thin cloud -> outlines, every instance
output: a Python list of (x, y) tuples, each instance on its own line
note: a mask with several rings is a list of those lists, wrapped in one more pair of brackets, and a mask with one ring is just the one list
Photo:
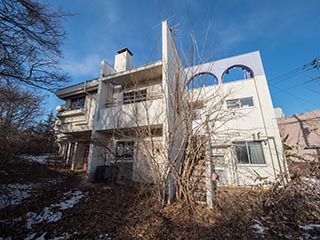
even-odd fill
[(63, 67), (65, 71), (67, 71), (70, 76), (74, 78), (87, 78), (91, 76), (91, 78), (97, 77), (99, 75), (99, 71), (100, 63), (101, 62), (103, 58), (97, 54), (91, 54), (93, 55), (88, 55), (81, 59), (73, 57), (72, 58), (66, 59)]

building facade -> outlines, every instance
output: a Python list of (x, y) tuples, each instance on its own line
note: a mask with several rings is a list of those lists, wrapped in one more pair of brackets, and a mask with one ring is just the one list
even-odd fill
[(277, 119), (278, 124), (280, 132), (284, 142), (287, 157), (290, 171), (292, 173), (300, 172), (300, 174), (309, 174), (310, 169), (310, 165), (315, 165), (319, 166), (320, 154), (320, 110), (313, 110), (315, 111), (307, 112), (303, 113), (285, 117), (281, 117)]
[[(270, 95), (259, 52), (255, 52), (200, 65), (189, 67), (183, 66), (179, 57), (172, 34), (167, 22), (162, 22), (162, 57), (159, 61), (134, 68), (132, 64), (133, 54), (127, 49), (120, 50), (115, 57), (115, 64), (112, 68), (105, 60), (101, 64), (101, 70), (98, 78), (59, 90), (56, 95), (65, 101), (65, 105), (58, 107), (56, 129), (61, 155), (71, 164), (73, 169), (86, 170), (89, 181), (97, 177), (97, 169), (104, 169), (103, 175), (113, 176), (119, 180), (130, 179), (134, 181), (149, 182), (160, 181), (167, 173), (171, 163), (179, 167), (185, 157), (187, 145), (186, 137), (191, 135), (207, 139), (205, 173), (207, 186), (210, 186), (212, 172), (220, 174), (220, 185), (253, 185), (273, 182), (287, 173), (287, 168), (283, 152), (282, 145)], [(118, 165), (116, 173), (108, 174), (106, 169), (100, 166), (114, 166)], [(232, 79), (232, 74), (238, 72), (243, 74)]]

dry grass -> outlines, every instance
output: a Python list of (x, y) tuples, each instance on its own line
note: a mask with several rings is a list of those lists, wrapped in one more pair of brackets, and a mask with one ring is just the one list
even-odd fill
[[(16, 162), (1, 170), (11, 174), (1, 178), (1, 184), (15, 183), (17, 180), (27, 182), (35, 182), (37, 178), (42, 184), (58, 177), (65, 181), (50, 187), (43, 187), (38, 189), (38, 197), (32, 198), (18, 206), (11, 206), (1, 210), (0, 215), (0, 220), (22, 218), (20, 222), (8, 222), (0, 226), (0, 237), (6, 237), (10, 236), (14, 239), (23, 239), (31, 232), (25, 227), (27, 211), (40, 212), (43, 208), (59, 201), (64, 192), (74, 189), (81, 190), (88, 195), (72, 208), (63, 211), (63, 216), (60, 221), (53, 223), (42, 223), (34, 226), (32, 230), (40, 235), (47, 231), (46, 238), (50, 239), (68, 233), (69, 237), (65, 239), (123, 239), (262, 239), (297, 239), (307, 233), (316, 238), (320, 237), (319, 229), (304, 231), (299, 227), (309, 223), (320, 224), (320, 185), (312, 184), (308, 181), (291, 181), (286, 188), (275, 186), (268, 190), (263, 189), (233, 188), (219, 188), (214, 199), (214, 208), (210, 210), (202, 205), (187, 206), (180, 202), (162, 208), (160, 203), (154, 196), (148, 187), (140, 185), (122, 186), (104, 182), (93, 185), (81, 185), (81, 175), (72, 173), (62, 165), (50, 166), (35, 164)], [(265, 229), (263, 235), (255, 231), (252, 227), (257, 219)], [(21, 169), (27, 169), (23, 174)], [(20, 172), (14, 172), (14, 168)]]

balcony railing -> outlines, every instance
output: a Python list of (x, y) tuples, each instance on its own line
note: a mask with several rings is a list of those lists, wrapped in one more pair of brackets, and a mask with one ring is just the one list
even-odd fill
[(140, 126), (153, 125), (158, 125), (163, 123), (164, 119), (164, 102), (161, 96), (158, 98), (153, 98), (153, 100), (148, 100), (140, 102), (128, 104), (116, 103), (108, 105), (108, 107), (101, 109), (100, 108), (99, 117), (97, 128), (99, 130), (105, 130), (119, 128), (124, 128)]
[(86, 115), (87, 110), (85, 109), (87, 108), (80, 108), (76, 109), (66, 109), (63, 111), (58, 113), (57, 116), (58, 117), (72, 117), (77, 116)]

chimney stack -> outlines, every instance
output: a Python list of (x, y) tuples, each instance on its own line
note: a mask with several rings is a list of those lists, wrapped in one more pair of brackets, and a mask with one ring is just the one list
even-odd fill
[(115, 60), (114, 69), (117, 71), (115, 72), (120, 72), (132, 69), (133, 67), (133, 55), (129, 49), (127, 48), (125, 48), (118, 51), (116, 57), (115, 55)]

